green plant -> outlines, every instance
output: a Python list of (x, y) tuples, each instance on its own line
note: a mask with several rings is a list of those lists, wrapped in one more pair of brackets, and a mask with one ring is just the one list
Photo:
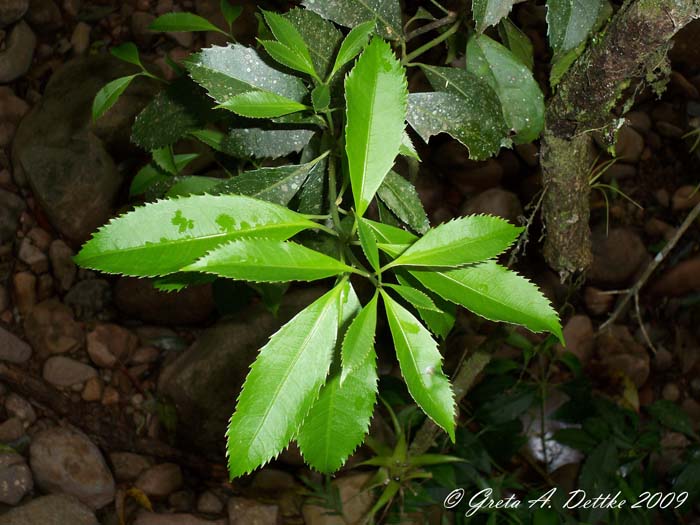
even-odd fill
[[(558, 315), (533, 284), (493, 260), (513, 243), (522, 229), (491, 215), (463, 217), (431, 229), (414, 187), (393, 169), (397, 156), (418, 157), (405, 130), (406, 120), (423, 139), (444, 131), (466, 144), (472, 158), (484, 158), (513, 142), (529, 142), (538, 136), (543, 122), (542, 95), (527, 66), (507, 48), (484, 35), (471, 36), (466, 70), (412, 63), (419, 55), (445, 40), (447, 31), (408, 54), (397, 1), (384, 0), (363, 11), (352, 2), (311, 2), (284, 15), (262, 12), (273, 38), (258, 40), (265, 54), (239, 44), (205, 49), (186, 61), (187, 74), (170, 84), (138, 117), (133, 128), (133, 141), (152, 153), (152, 161), (134, 177), (131, 194), (166, 198), (140, 206), (102, 227), (75, 257), (79, 265), (109, 273), (156, 278), (156, 286), (169, 291), (220, 277), (266, 285), (334, 278), (331, 289), (285, 324), (260, 351), (241, 393), (227, 433), (230, 476), (238, 477), (270, 461), (295, 439), (309, 465), (325, 473), (337, 470), (364, 439), (376, 402), (377, 382), (374, 342), (381, 302), (390, 330), (403, 376), (414, 402), (455, 441), (455, 403), (435, 337), (445, 338), (454, 323), (453, 302), (491, 320), (520, 324), (536, 332), (548, 331), (562, 338)], [(181, 138), (195, 138), (212, 147), (226, 177), (200, 177), (180, 174), (195, 156), (174, 153), (174, 146)], [(408, 94), (405, 67), (419, 66), (436, 91)], [(166, 29), (204, 30), (209, 26), (190, 17), (171, 15)], [(112, 83), (95, 101), (98, 117), (126, 86)], [(302, 150), (300, 163), (262, 168), (256, 159), (286, 156)], [(376, 290), (369, 301), (361, 305), (350, 279), (365, 278)], [(380, 222), (366, 218), (376, 201)], [(394, 40), (403, 57), (400, 61), (386, 39)], [(352, 28), (346, 36), (328, 19)]]

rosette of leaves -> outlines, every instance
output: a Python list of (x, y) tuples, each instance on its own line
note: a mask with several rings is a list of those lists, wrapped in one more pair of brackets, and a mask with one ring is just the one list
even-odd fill
[[(385, 38), (397, 35), (372, 17), (338, 20), (342, 25), (356, 25), (344, 36), (333, 23), (308, 10), (295, 10), (285, 15), (263, 12), (272, 37), (259, 41), (266, 54), (237, 44), (206, 49), (187, 60), (188, 85), (206, 93), (206, 107), (220, 122), (235, 123), (228, 131), (199, 128), (201, 115), (178, 110), (167, 101), (167, 89), (154, 115), (180, 111), (183, 135), (196, 137), (219, 151), (247, 157), (284, 155), (303, 148), (300, 164), (254, 169), (226, 179), (177, 175), (193, 158), (172, 153), (172, 128), (160, 143), (156, 131), (140, 117), (134, 128), (135, 141), (150, 145), (154, 161), (133, 194), (148, 186), (148, 178), (176, 180), (167, 190), (167, 198), (138, 207), (103, 226), (75, 257), (81, 267), (138, 277), (157, 277), (171, 290), (216, 277), (258, 283), (329, 280), (331, 289), (285, 324), (259, 352), (238, 399), (227, 434), (230, 476), (239, 477), (270, 461), (295, 439), (309, 465), (322, 472), (335, 472), (364, 440), (378, 395), (375, 338), (379, 316), (386, 317), (407, 389), (419, 407), (454, 440), (456, 411), (451, 384), (443, 371), (437, 340), (446, 337), (454, 322), (454, 308), (460, 305), (487, 319), (522, 325), (535, 332), (549, 332), (562, 339), (558, 315), (534, 285), (496, 262), (496, 257), (509, 248), (523, 229), (494, 216), (468, 216), (431, 228), (412, 184), (392, 170), (398, 155), (416, 156), (405, 129), (407, 120), (422, 136), (455, 129), (474, 157), (490, 154), (506, 137), (510, 125), (517, 135), (531, 136), (531, 120), (514, 114), (506, 125), (499, 105), (513, 94), (509, 87), (499, 85), (499, 68), (488, 66), (504, 58), (514, 84), (526, 66), (510, 64), (506, 48), (495, 42), (480, 39), (468, 70), (423, 67), (436, 92), (420, 99), (408, 94), (405, 68)], [(445, 113), (429, 109), (442, 101), (445, 111), (475, 95), (470, 79), (488, 88), (484, 106), (500, 124), (478, 132), (479, 113), (472, 113), (468, 125), (448, 119), (449, 127), (430, 124), (444, 121)], [(367, 279), (376, 291), (363, 305), (352, 287), (355, 279)], [(382, 215), (405, 228), (373, 220), (366, 216), (377, 201)]]

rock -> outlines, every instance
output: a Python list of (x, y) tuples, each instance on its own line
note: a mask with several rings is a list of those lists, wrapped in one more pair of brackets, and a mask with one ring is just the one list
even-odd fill
[(618, 325), (613, 325), (599, 334), (597, 344), (597, 352), (603, 366), (613, 374), (622, 373), (631, 379), (639, 389), (649, 377), (650, 367), (650, 360), (645, 348), (636, 342), (626, 326)]
[(24, 435), (24, 427), (20, 418), (16, 417), (10, 417), (0, 425), (0, 443), (10, 443), (19, 439)]
[(93, 509), (99, 509), (112, 502), (115, 494), (115, 482), (99, 449), (82, 433), (68, 428), (52, 427), (41, 431), (33, 437), (30, 447), (30, 463), (37, 487), (49, 493), (59, 492), (73, 495), (86, 505)]
[(638, 111), (630, 111), (625, 115), (626, 124), (630, 126), (639, 132), (643, 134), (647, 133), (651, 130), (652, 124), (651, 118), (649, 116), (646, 112)]
[(38, 274), (48, 271), (48, 260), (46, 256), (39, 248), (32, 244), (31, 240), (27, 237), (25, 237), (20, 244), (20, 247), (18, 253), (18, 258), (30, 267), (34, 273)]
[(206, 514), (220, 514), (224, 508), (223, 502), (211, 491), (207, 490), (201, 494), (197, 500), (197, 511)]
[(115, 388), (109, 385), (105, 387), (101, 401), (102, 404), (106, 406), (110, 405), (114, 405), (119, 403), (120, 397), (119, 391)]
[(574, 315), (566, 324), (563, 330), (563, 333), (566, 344), (565, 349), (558, 345), (560, 352), (566, 351), (570, 352), (576, 356), (580, 362), (584, 365), (589, 361), (593, 353), (594, 347), (594, 334), (592, 322), (588, 316), (584, 315)]
[(0, 285), (0, 313), (1, 313), (8, 309), (11, 305), (9, 294), (7, 288), (4, 286)]
[(681, 391), (677, 384), (673, 383), (667, 383), (662, 390), (662, 398), (667, 401), (676, 402), (680, 399), (681, 395)]
[(138, 348), (134, 353), (131, 358), (130, 362), (137, 365), (142, 364), (147, 364), (152, 363), (158, 360), (160, 356), (160, 351), (156, 348), (150, 346)]
[(146, 457), (136, 454), (128, 452), (114, 452), (109, 455), (116, 479), (120, 482), (133, 481), (137, 479), (141, 473), (152, 466), (152, 462)]
[(692, 185), (686, 185), (678, 188), (674, 193), (671, 199), (671, 204), (674, 211), (689, 209), (700, 203), (700, 191), (698, 191), (697, 187)]
[(10, 144), (14, 136), (17, 127), (23, 116), (28, 112), (29, 108), (28, 104), (23, 100), (15, 95), (13, 91), (6, 87), (0, 87), (0, 147), (4, 147)]
[(614, 295), (606, 293), (598, 288), (591, 286), (587, 286), (584, 291), (584, 299), (587, 310), (593, 315), (601, 315), (610, 311), (615, 299)]
[(593, 262), (588, 274), (589, 281), (610, 285), (622, 285), (627, 283), (648, 260), (649, 256), (644, 244), (637, 234), (627, 229), (621, 228), (610, 229), (608, 236), (603, 232), (596, 232), (593, 236)]
[(15, 303), (21, 315), (25, 316), (32, 312), (37, 302), (37, 295), (36, 290), (37, 278), (30, 272), (19, 272), (13, 276), (13, 286), (15, 297)]
[(472, 198), (467, 200), (461, 211), (461, 215), (482, 214), (488, 214), (501, 217), (515, 224), (519, 224), (518, 218), (523, 214), (523, 210), (517, 195), (511, 192), (498, 188), (493, 188), (483, 192)]
[(64, 494), (57, 494), (39, 497), (26, 504), (11, 510), (5, 514), (0, 516), (0, 525), (100, 525), (93, 512), (74, 497)]
[(18, 196), (13, 193), (0, 189), (0, 245), (14, 240), (17, 230), (19, 220), (21, 213), (25, 210), (26, 206), (23, 200)]
[(176, 512), (188, 512), (194, 509), (194, 493), (187, 490), (181, 490), (171, 494), (168, 498), (168, 504), (171, 509)]
[(153, 14), (141, 11), (137, 11), (131, 16), (130, 27), (132, 37), (137, 45), (142, 48), (148, 47), (151, 43), (156, 35), (155, 33), (149, 30), (149, 27), (155, 18)]
[(8, 331), (1, 327), (0, 328), (0, 360), (18, 364), (26, 362), (31, 356), (32, 351), (29, 345)]
[(691, 398), (686, 398), (681, 405), (682, 410), (687, 414), (693, 423), (693, 427), (697, 430), (699, 426), (700, 418), (700, 403)]
[(55, 73), (49, 82), (40, 101), (25, 117), (18, 128), (13, 145), (12, 157), (17, 184), (30, 186), (37, 201), (57, 230), (73, 243), (82, 244), (93, 231), (110, 217), (123, 179), (107, 150), (123, 150), (128, 141), (129, 130), (134, 117), (146, 103), (154, 88), (149, 83), (135, 82), (114, 107), (101, 119), (93, 124), (91, 114), (92, 102), (96, 93), (108, 82), (118, 77), (135, 72), (134, 67), (108, 56), (101, 55), (75, 59), (67, 63)]
[(64, 302), (73, 309), (77, 318), (83, 320), (92, 320), (101, 318), (101, 314), (111, 306), (112, 302), (112, 290), (110, 285), (106, 280), (100, 279), (89, 279), (79, 282), (71, 288), (64, 298)]
[(11, 29), (5, 43), (4, 49), (0, 53), (0, 83), (8, 83), (13, 81), (25, 74), (28, 70), (32, 61), (36, 44), (36, 38), (32, 30), (24, 21), (20, 21)]
[(99, 401), (102, 399), (104, 387), (102, 380), (98, 377), (90, 377), (85, 383), (85, 385), (81, 394), (82, 399), (87, 402), (94, 402)]
[(36, 247), (40, 250), (45, 253), (47, 252), (53, 239), (49, 233), (45, 230), (36, 226), (31, 228), (27, 234), (27, 236)]
[(3, 28), (21, 19), (26, 12), (29, 6), (29, 0), (0, 0), (0, 28)]
[(132, 525), (226, 525), (226, 521), (223, 519), (213, 521), (200, 518), (193, 515), (180, 513), (176, 514), (157, 514), (145, 511), (140, 511)]
[(636, 163), (640, 160), (644, 147), (644, 138), (634, 128), (629, 125), (623, 125), (617, 133), (617, 141), (615, 145), (615, 153), (617, 158), (625, 162)]
[(661, 277), (654, 283), (650, 290), (652, 295), (674, 297), (682, 296), (693, 292), (700, 291), (700, 257), (696, 257), (688, 259), (665, 271)]
[(53, 356), (46, 361), (43, 368), (43, 376), (44, 380), (57, 387), (69, 387), (86, 382), (88, 379), (97, 375), (97, 371), (90, 366), (65, 356)]
[(223, 436), (226, 430), (231, 410), (231, 400), (237, 397), (250, 365), (257, 356), (259, 350), (267, 341), (268, 337), (302, 308), (321, 295), (322, 288), (293, 291), (286, 295), (276, 318), (261, 308), (254, 308), (232, 321), (220, 322), (202, 333), (198, 340), (162, 371), (158, 383), (159, 395), (172, 400), (178, 413), (178, 421), (188, 421), (188, 425), (178, 425), (179, 437), (205, 451), (223, 452)]
[(31, 472), (24, 459), (21, 455), (11, 452), (4, 452), (0, 454), (0, 503), (15, 505), (19, 503), (25, 495), (33, 489), (33, 480)]
[(35, 306), (25, 321), (24, 325), (26, 337), (34, 350), (42, 355), (64, 353), (78, 350), (83, 347), (84, 337), (82, 329), (76, 322), (70, 309), (55, 299), (50, 299)]
[(673, 354), (665, 348), (661, 347), (657, 351), (653, 358), (651, 364), (655, 371), (660, 372), (664, 372), (669, 370), (673, 365)]
[(58, 282), (60, 289), (66, 291), (70, 289), (74, 282), (77, 274), (77, 267), (72, 259), (74, 252), (63, 240), (57, 239), (52, 242), (49, 248), (49, 257), (52, 267), (54, 276)]
[(84, 22), (79, 22), (75, 27), (70, 39), (73, 50), (76, 55), (83, 55), (88, 51), (90, 44), (90, 35), (92, 28), (91, 26)]
[(117, 325), (111, 324), (104, 324), (98, 326), (91, 332), (87, 336), (87, 350), (90, 357), (96, 365), (105, 368), (111, 368), (118, 362), (126, 363), (138, 344), (138, 338), (133, 334), (127, 330)]
[(114, 298), (117, 308), (128, 315), (147, 322), (172, 325), (201, 323), (210, 317), (215, 308), (211, 285), (191, 286), (177, 293), (160, 292), (153, 287), (150, 280), (122, 277), (117, 282), (114, 289)]
[(60, 28), (63, 23), (62, 16), (59, 8), (53, 0), (30, 0), (30, 4), (26, 18), (32, 27), (39, 32), (49, 32)]
[(30, 425), (35, 422), (37, 417), (33, 407), (26, 399), (10, 391), (5, 400), (5, 408), (10, 417), (16, 417)]
[(361, 523), (363, 518), (371, 508), (373, 503), (373, 497), (371, 492), (363, 489), (364, 485), (372, 475), (361, 473), (342, 477), (337, 479), (332, 482), (338, 489), (342, 503), (343, 517), (328, 515), (328, 509), (313, 505), (305, 505), (302, 510), (306, 525), (341, 525)]
[(271, 505), (265, 504), (249, 499), (237, 497), (233, 497), (228, 502), (228, 506), (229, 525), (275, 525), (278, 521), (279, 507), (276, 505)]
[(180, 468), (177, 464), (169, 463), (164, 463), (149, 468), (140, 474), (134, 485), (150, 497), (166, 497), (177, 490), (182, 487), (183, 481), (182, 473)]

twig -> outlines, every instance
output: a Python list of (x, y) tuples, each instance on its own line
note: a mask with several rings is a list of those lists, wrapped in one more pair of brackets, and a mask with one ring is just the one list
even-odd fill
[(518, 254), (522, 251), (524, 253), (527, 244), (529, 240), (529, 231), (534, 219), (542, 204), (546, 192), (546, 188), (543, 188), (536, 203), (535, 203), (534, 208), (526, 221), (523, 231), (519, 237), (516, 245), (511, 252), (507, 266), (510, 268), (516, 262)]
[(607, 327), (614, 323), (632, 298), (637, 295), (642, 288), (659, 265), (667, 256), (687, 230), (700, 215), (700, 203), (697, 203), (686, 218), (673, 237), (654, 258), (649, 264), (640, 278), (627, 292), (623, 298), (618, 303), (615, 309), (607, 321), (600, 326), (599, 330), (603, 330)]
[(410, 32), (406, 35), (405, 40), (407, 42), (416, 37), (431, 31), (450, 24), (456, 20), (457, 15), (453, 12), (449, 12), (447, 16), (420, 27)]
[(635, 293), (634, 296), (635, 306), (637, 317), (638, 322), (644, 338), (647, 344), (654, 354), (658, 353), (657, 352), (656, 348), (653, 344), (650, 338), (644, 325), (640, 309), (639, 302), (639, 293)]

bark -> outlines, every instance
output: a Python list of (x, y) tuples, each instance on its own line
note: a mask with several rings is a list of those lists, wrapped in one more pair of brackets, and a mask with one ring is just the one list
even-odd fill
[(694, 19), (700, 17), (700, 0), (640, 0), (636, 2), (628, 2), (617, 12), (604, 32), (573, 65), (560, 84), (547, 109), (545, 130), (542, 143), (542, 167), (545, 190), (543, 209), (546, 231), (544, 254), (548, 263), (564, 277), (587, 268), (592, 261), (589, 224), (589, 182), (590, 168), (595, 159), (592, 132), (600, 132), (609, 143), (613, 143), (617, 118), (615, 110), (624, 105), (664, 59), (673, 35)]

